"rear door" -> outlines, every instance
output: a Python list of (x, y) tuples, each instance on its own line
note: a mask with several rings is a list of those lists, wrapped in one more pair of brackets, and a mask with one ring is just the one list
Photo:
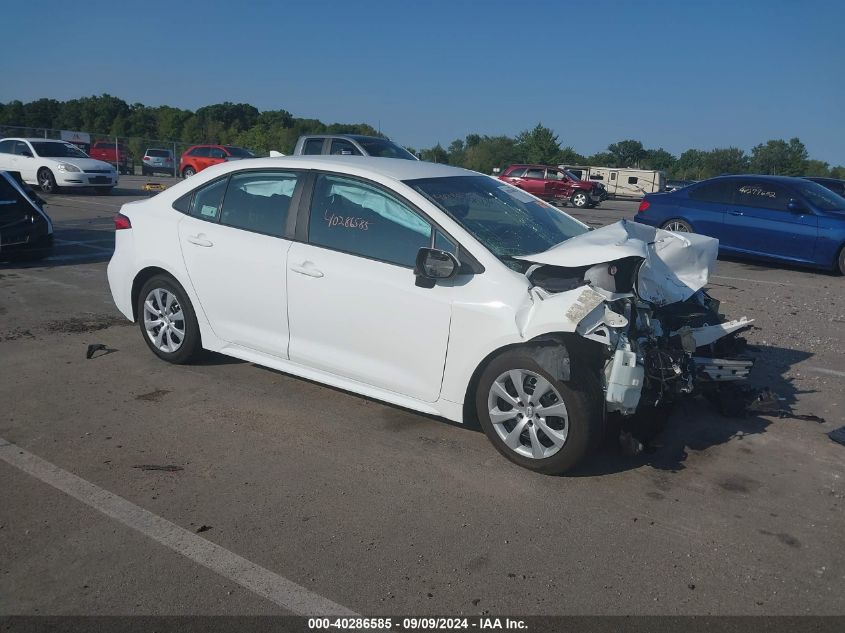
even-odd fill
[(178, 229), (185, 265), (201, 306), (215, 334), (224, 341), (281, 358), (287, 358), (288, 340), (286, 257), (292, 242), (288, 239), (290, 210), (299, 178), (297, 172), (276, 170), (249, 170), (232, 174), (202, 186), (193, 195), (189, 213), (180, 221)]
[(542, 168), (528, 168), (523, 177), (519, 186), (533, 195), (540, 197), (544, 197), (546, 184), (545, 177), (545, 170)]
[(735, 244), (729, 234), (724, 231), (724, 220), (726, 212), (730, 209), (733, 201), (734, 185), (732, 179), (719, 179), (707, 181), (687, 191), (687, 195), (675, 194), (665, 197), (656, 195), (653, 200), (664, 200), (675, 199), (679, 200), (679, 217), (691, 223), (692, 227), (695, 232), (720, 239), (720, 247), (735, 248)]
[(788, 209), (789, 199), (798, 199), (798, 195), (785, 184), (755, 178), (737, 178), (734, 182), (733, 206), (725, 214), (725, 231), (731, 235), (731, 239), (736, 248), (744, 252), (768, 255), (802, 261), (812, 261), (818, 234), (817, 216), (808, 210), (793, 212)]
[(522, 188), (522, 179), (526, 171), (526, 168), (515, 168), (506, 173), (508, 174), (502, 177), (502, 181), (503, 180), (515, 186)]

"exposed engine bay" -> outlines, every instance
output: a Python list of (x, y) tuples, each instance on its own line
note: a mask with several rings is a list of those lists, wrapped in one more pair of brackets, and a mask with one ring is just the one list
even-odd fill
[(518, 258), (529, 264), (525, 273), (531, 283), (530, 301), (517, 316), (517, 324), (525, 337), (550, 318), (563, 318), (570, 331), (598, 344), (603, 363), (600, 369), (606, 412), (630, 416), (649, 407), (667, 404), (686, 394), (712, 395), (724, 383), (745, 380), (755, 362), (745, 354), (745, 340), (738, 335), (753, 324), (746, 317), (730, 321), (719, 312), (719, 303), (703, 290), (716, 259), (718, 240), (694, 234), (678, 234), (630, 222), (622, 221), (571, 239), (543, 253)]

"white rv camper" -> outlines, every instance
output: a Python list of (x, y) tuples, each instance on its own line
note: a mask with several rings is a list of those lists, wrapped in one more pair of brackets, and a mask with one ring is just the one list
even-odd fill
[(665, 185), (665, 175), (661, 171), (627, 168), (621, 168), (586, 166), (572, 166), (560, 165), (561, 168), (570, 171), (581, 179), (601, 182), (605, 187), (609, 197), (626, 198), (642, 198), (646, 193), (663, 192)]

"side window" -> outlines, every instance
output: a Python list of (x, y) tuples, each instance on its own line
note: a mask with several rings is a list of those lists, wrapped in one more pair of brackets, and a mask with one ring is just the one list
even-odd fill
[(312, 244), (412, 268), (419, 248), (429, 246), (431, 242), (432, 226), (401, 202), (379, 189), (355, 180), (321, 174), (317, 179), (311, 206), (309, 225), (309, 240)]
[(610, 179), (611, 181), (615, 181), (617, 178), (617, 174), (616, 172), (612, 172), (610, 175)]
[(324, 139), (320, 138), (314, 139), (309, 139), (305, 141), (302, 154), (306, 155), (318, 155), (322, 153), (322, 150)]
[(525, 176), (526, 178), (530, 178), (543, 179), (544, 177), (544, 170), (540, 169), (527, 169)]
[(13, 147), (15, 142), (11, 140), (0, 141), (0, 153), (5, 153), (9, 154), (13, 153)]
[(736, 187), (736, 181), (730, 180), (718, 180), (716, 181), (708, 182), (696, 187), (690, 191), (689, 196), (691, 199), (705, 202), (725, 204), (733, 204), (733, 193)]
[(512, 177), (514, 178), (518, 177), (522, 177), (525, 175), (526, 169), (524, 168), (518, 168), (511, 171), (508, 175), (508, 177)]
[(759, 181), (740, 180), (736, 182), (735, 204), (750, 207), (763, 208), (786, 211), (790, 195), (789, 191), (779, 184)]
[(591, 175), (589, 176), (589, 180), (595, 181), (599, 181), (604, 180), (604, 177), (601, 175), (595, 174), (597, 175)]
[(435, 234), (434, 248), (452, 253), (457, 256), (458, 254), (458, 245), (438, 230)]
[(22, 156), (33, 156), (32, 152), (29, 147), (25, 142), (21, 141), (15, 141), (14, 148), (14, 154)]
[(297, 179), (295, 173), (269, 171), (267, 172), (246, 172), (232, 175), (226, 190), (220, 214), (220, 223), (226, 225), (283, 238), (290, 205)]
[(361, 152), (349, 141), (342, 139), (332, 139), (330, 153), (333, 155), (361, 155)]
[(195, 157), (208, 157), (208, 148), (204, 147), (197, 147), (190, 151), (188, 155)]
[(221, 201), (226, 189), (227, 178), (222, 178), (207, 185), (195, 191), (193, 197), (190, 209), (190, 215), (200, 218), (212, 221), (216, 220)]
[(638, 177), (630, 176), (632, 177), (628, 177), (627, 182), (629, 184), (637, 184), (638, 182)]
[(217, 159), (225, 159), (227, 155), (222, 149), (218, 148), (209, 148), (209, 157)]
[(546, 179), (550, 180), (559, 181), (564, 179), (558, 170), (550, 169), (546, 169)]

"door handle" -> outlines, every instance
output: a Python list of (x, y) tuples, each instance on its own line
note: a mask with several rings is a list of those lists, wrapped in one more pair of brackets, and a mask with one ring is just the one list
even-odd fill
[(728, 213), (733, 216), (741, 216), (745, 215), (741, 212), (735, 211), (729, 211)]
[(324, 273), (315, 267), (313, 263), (309, 261), (304, 261), (301, 265), (297, 266), (295, 265), (290, 267), (290, 270), (299, 274), (315, 278), (320, 278), (324, 276)]
[(202, 233), (194, 236), (186, 236), (187, 241), (195, 245), (203, 247), (209, 247), (213, 246), (213, 242), (204, 238)]

